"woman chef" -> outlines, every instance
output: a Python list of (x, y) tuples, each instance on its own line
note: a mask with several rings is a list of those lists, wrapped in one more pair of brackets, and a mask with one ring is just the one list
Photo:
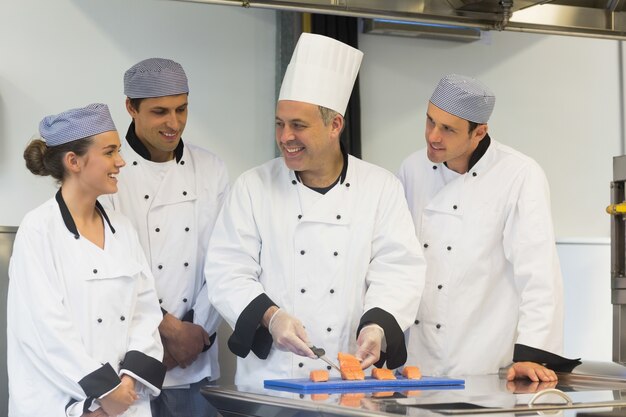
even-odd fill
[(15, 417), (40, 415), (59, 416), (150, 416), (149, 396), (159, 394), (165, 371), (161, 362), (163, 351), (157, 328), (162, 317), (155, 292), (153, 279), (134, 230), (126, 219), (115, 213), (107, 214), (96, 200), (99, 195), (117, 192), (116, 176), (125, 164), (119, 153), (120, 141), (107, 106), (103, 104), (91, 105), (44, 118), (39, 127), (42, 140), (31, 141), (24, 153), (27, 167), (33, 174), (54, 177), (61, 185), (55, 196), (27, 214), (19, 227), (9, 268), (8, 317), (7, 333), (9, 388), (9, 415)]

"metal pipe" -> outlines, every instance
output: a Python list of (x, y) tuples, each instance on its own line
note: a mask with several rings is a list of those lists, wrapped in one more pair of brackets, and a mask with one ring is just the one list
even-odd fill
[(494, 28), (494, 24), (463, 19), (439, 19), (430, 17), (426, 15), (422, 16), (413, 16), (400, 13), (394, 13), (384, 14), (373, 12), (369, 12), (350, 10), (338, 8), (337, 9), (320, 6), (321, 7), (280, 4), (268, 2), (262, 2), (235, 0), (174, 0), (179, 1), (234, 6), (238, 6), (248, 8), (255, 8), (277, 10), (307, 13), (318, 13), (342, 16), (366, 18), (371, 19), (392, 19), (401, 20), (409, 22), (417, 22), (437, 24), (449, 24), (476, 28), (484, 30), (489, 30)]
[(620, 155), (626, 154), (626, 127), (624, 118), (626, 114), (625, 97), (626, 93), (624, 79), (624, 62), (623, 41), (618, 41), (618, 63), (619, 107), (619, 119), (620, 143)]

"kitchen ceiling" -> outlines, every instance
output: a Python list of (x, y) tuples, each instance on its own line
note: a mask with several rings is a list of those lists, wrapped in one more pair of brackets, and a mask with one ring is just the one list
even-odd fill
[(626, 0), (422, 0), (259, 0), (176, 0), (244, 7), (264, 8), (360, 17), (379, 20), (379, 19), (422, 24), (407, 26), (439, 25), (486, 30), (507, 30), (618, 39), (626, 39)]

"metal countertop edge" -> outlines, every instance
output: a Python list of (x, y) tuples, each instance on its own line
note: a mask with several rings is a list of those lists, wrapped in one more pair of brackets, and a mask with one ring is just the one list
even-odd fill
[(387, 416), (394, 415), (389, 413), (361, 408), (353, 408), (345, 407), (333, 404), (323, 404), (311, 403), (307, 401), (302, 401), (277, 397), (273, 397), (268, 395), (258, 394), (243, 392), (237, 392), (209, 386), (202, 389), (202, 392), (217, 394), (222, 397), (239, 400), (247, 400), (251, 402), (260, 403), (265, 405), (284, 406), (299, 410), (305, 410), (321, 412), (333, 411), (337, 413), (345, 415), (363, 417), (364, 411), (369, 415)]

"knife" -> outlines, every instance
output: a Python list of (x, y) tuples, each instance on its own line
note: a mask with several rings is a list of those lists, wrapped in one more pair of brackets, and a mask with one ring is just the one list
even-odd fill
[(341, 373), (341, 369), (335, 364), (328, 359), (325, 355), (325, 351), (323, 348), (319, 348), (312, 345), (311, 344), (310, 348), (316, 356), (324, 361), (339, 372)]

